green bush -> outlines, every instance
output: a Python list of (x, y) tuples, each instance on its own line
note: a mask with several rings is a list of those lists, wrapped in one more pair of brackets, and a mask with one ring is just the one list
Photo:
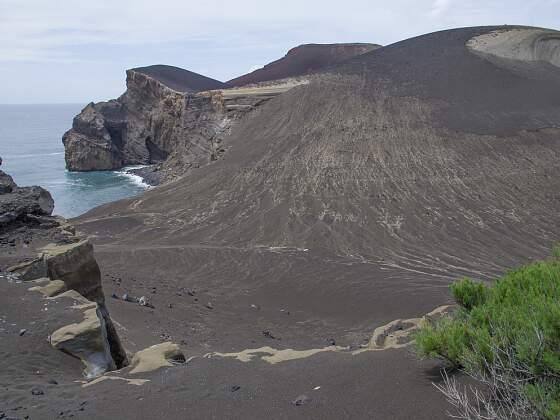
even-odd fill
[(556, 256), (552, 260), (537, 262), (511, 271), (490, 286), (466, 279), (452, 284), (451, 291), (460, 308), (451, 316), (446, 316), (434, 322), (424, 324), (415, 337), (417, 350), (423, 356), (445, 358), (452, 366), (461, 368), (469, 375), (480, 380), (488, 387), (502, 387), (490, 391), (499, 397), (488, 400), (496, 406), (487, 409), (500, 411), (514, 404), (526, 403), (525, 409), (537, 418), (560, 419), (560, 259)]

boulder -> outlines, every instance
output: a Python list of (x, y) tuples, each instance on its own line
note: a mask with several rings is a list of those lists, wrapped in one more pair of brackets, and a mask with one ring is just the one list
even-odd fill
[(66, 245), (48, 245), (42, 249), (42, 257), (47, 267), (47, 274), (50, 279), (63, 281), (68, 289), (76, 290), (76, 291), (89, 299), (102, 302), (103, 298), (100, 269), (94, 257), (93, 251), (93, 247), (88, 240), (83, 240), (79, 242)]
[[(9, 223), (26, 215), (51, 215), (54, 209), (54, 201), (49, 192), (41, 187), (35, 186), (30, 187), (12, 187), (11, 192), (0, 194), (0, 223), (4, 224)], [(4, 186), (4, 190), (9, 189), (9, 186)]]
[(36, 259), (10, 267), (8, 271), (17, 275), (22, 281), (29, 281), (47, 277), (52, 280), (59, 280), (63, 282), (68, 290), (74, 290), (87, 298), (100, 303), (104, 300), (103, 296), (100, 270), (93, 254), (93, 247), (87, 239), (75, 243), (60, 245), (51, 244), (41, 249), (41, 254)]
[(12, 192), (14, 188), (18, 187), (17, 186), (13, 180), (11, 176), (0, 170), (0, 194), (4, 194)]

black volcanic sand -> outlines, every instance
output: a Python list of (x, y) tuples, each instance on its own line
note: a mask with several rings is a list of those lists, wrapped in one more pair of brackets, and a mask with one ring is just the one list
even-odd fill
[[(195, 357), (186, 366), (163, 369), (140, 377), (151, 380), (142, 387), (114, 381), (74, 390), (76, 402), (88, 394), (88, 410), (82, 418), (183, 418), (284, 418), (429, 419), (444, 418), (449, 406), (431, 383), (439, 379), (439, 363), (418, 360), (409, 347), (358, 354), (325, 353), (272, 365), (257, 357), (249, 362), (216, 357), (201, 358), (209, 352), (234, 352), (263, 347), (304, 350), (323, 348), (332, 343), (353, 348), (367, 342), (375, 328), (393, 320), (418, 317), (449, 301), (448, 283), (465, 275), (488, 282), (512, 266), (549, 255), (551, 247), (560, 240), (560, 80), (560, 69), (545, 63), (485, 59), (468, 52), (465, 41), (495, 28), (469, 28), (426, 35), (371, 52), (267, 102), (241, 122), (228, 137), (224, 158), (192, 172), (189, 176), (151, 190), (138, 197), (99, 207), (73, 221), (79, 230), (90, 235), (102, 270), (109, 309), (129, 352), (167, 339), (182, 345), (187, 357)], [(154, 310), (109, 297), (112, 293), (150, 297)], [(303, 395), (310, 399), (298, 407), (290, 402)]]
[(80, 412), (91, 397), (86, 395), (80, 395), (79, 385), (75, 381), (80, 378), (80, 373), (83, 367), (80, 361), (53, 349), (46, 339), (51, 333), (69, 323), (81, 321), (81, 316), (72, 316), (68, 314), (66, 306), (62, 302), (52, 301), (47, 302), (39, 293), (26, 290), (33, 285), (9, 283), (4, 273), (0, 273), (0, 300), (2, 309), (0, 317), (0, 419), (3, 413), (9, 418), (22, 418), (41, 419), (65, 417), (72, 413)]
[(175, 67), (166, 65), (150, 65), (152, 66), (141, 67), (132, 69), (133, 71), (147, 75), (154, 78), (174, 90), (181, 92), (190, 92), (190, 93), (216, 89), (221, 89), (231, 87), (227, 84), (190, 71)]

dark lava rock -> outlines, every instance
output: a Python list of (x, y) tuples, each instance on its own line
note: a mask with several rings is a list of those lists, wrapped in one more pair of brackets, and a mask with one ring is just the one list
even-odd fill
[(38, 396), (43, 395), (44, 395), (44, 391), (42, 389), (38, 388), (33, 388), (31, 391), (32, 395)]
[(17, 187), (11, 176), (0, 170), (0, 194), (12, 193), (13, 189)]
[(265, 337), (276, 340), (280, 340), (280, 338), (273, 335), (271, 331), (267, 330), (266, 330), (262, 332), (262, 333)]
[(234, 386), (231, 386), (230, 390), (231, 392), (235, 392), (241, 389), (241, 387), (237, 385), (232, 385)]
[(51, 215), (54, 208), (54, 200), (48, 191), (38, 186), (31, 186), (33, 187), (14, 188), (12, 192), (0, 195), (0, 224), (7, 224), (28, 215)]

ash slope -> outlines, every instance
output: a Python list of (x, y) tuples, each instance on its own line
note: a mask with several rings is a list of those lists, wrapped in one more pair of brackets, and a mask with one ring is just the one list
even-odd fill
[(262, 68), (245, 75), (233, 79), (227, 82), (233, 86), (240, 86), (274, 80), (305, 75), (323, 68), (331, 66), (381, 47), (380, 45), (364, 43), (350, 43), (348, 44), (307, 44), (296, 47), (292, 49), (282, 58), (266, 65)]
[[(449, 281), (464, 274), (486, 281), (516, 264), (548, 255), (551, 246), (560, 240), (560, 167), (560, 69), (549, 60), (514, 59), (473, 49), (472, 39), (489, 34), (493, 37), (531, 28), (476, 27), (439, 32), (394, 44), (356, 58), (265, 103), (232, 130), (224, 158), (138, 197), (96, 208), (75, 221), (80, 229), (94, 235), (98, 260), (106, 272), (123, 279), (107, 289), (141, 295), (157, 288), (155, 314), (131, 316), (114, 302), (110, 310), (130, 326), (129, 340), (144, 340), (148, 324), (152, 333), (185, 339), (194, 355), (201, 351), (229, 352), (265, 346), (302, 349), (320, 348), (333, 339), (339, 345), (357, 345), (367, 339), (373, 328), (395, 319), (417, 317), (446, 302)], [(243, 415), (262, 402), (264, 413), (274, 418), (323, 417), (436, 418), (448, 408), (429, 383), (432, 379), (426, 365), (412, 363), (404, 350), (392, 350), (350, 359), (333, 355), (318, 356), (296, 365), (242, 367), (236, 360), (211, 364), (214, 373), (247, 385), (248, 394), (231, 405), (226, 394), (204, 392), (210, 384), (186, 376), (168, 380), (200, 392), (213, 407), (231, 407), (231, 413)], [(301, 375), (283, 376), (289, 366), (317, 372), (341, 372), (337, 377), (320, 376), (324, 391), (306, 411), (293, 412), (284, 388), (299, 394), (312, 385)], [(186, 402), (184, 408), (204, 419), (204, 407)], [(358, 393), (340, 392), (340, 383), (358, 387)], [(197, 300), (178, 295), (193, 289)], [(381, 388), (386, 393), (378, 399), (368, 398)], [(557, 37), (557, 32), (542, 30), (547, 37)], [(399, 394), (399, 405), (389, 404)], [(392, 363), (391, 371), (379, 370)]]

